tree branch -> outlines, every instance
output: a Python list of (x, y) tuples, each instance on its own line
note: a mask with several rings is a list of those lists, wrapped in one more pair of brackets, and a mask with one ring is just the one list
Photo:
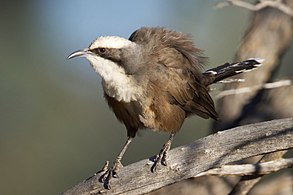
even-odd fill
[(282, 159), (261, 163), (251, 164), (231, 165), (225, 165), (218, 168), (211, 169), (207, 171), (198, 174), (194, 177), (198, 177), (206, 175), (218, 175), (222, 176), (227, 175), (239, 176), (250, 175), (264, 175), (272, 173), (280, 170), (286, 168), (293, 168), (293, 158), (289, 158), (291, 159)]
[[(239, 60), (248, 56), (257, 56), (266, 60), (262, 69), (257, 70), (248, 74), (243, 74), (235, 79), (245, 79), (246, 83), (234, 83), (225, 85), (225, 89), (236, 89), (236, 92), (240, 92), (247, 87), (257, 85), (261, 86), (268, 82), (273, 80), (278, 66), (280, 66), (282, 58), (289, 47), (292, 40), (292, 16), (293, 0), (278, 0), (274, 1), (270, 0), (261, 0), (255, 5), (249, 4), (243, 1), (229, 0), (237, 3), (234, 5), (256, 11), (253, 15), (250, 27), (248, 29), (240, 47), (236, 54), (236, 59)], [(272, 90), (265, 90), (262, 88), (255, 90), (248, 90), (240, 96), (238, 95), (231, 95), (223, 96), (218, 102), (219, 115), (222, 120), (221, 123), (214, 124), (214, 128), (219, 129), (224, 129), (242, 124), (255, 123), (255, 122), (269, 120), (277, 118), (292, 117), (292, 100), (293, 88), (291, 84), (283, 87), (275, 88)], [(240, 181), (229, 194), (233, 195), (243, 195), (248, 193), (261, 178), (260, 174), (259, 176), (243, 176)], [(276, 160), (282, 157), (286, 153), (284, 150), (279, 152), (268, 154), (262, 157), (258, 163), (268, 161)], [(255, 158), (253, 163), (257, 163), (258, 160)], [(280, 104), (280, 100), (285, 103)]]
[[(245, 79), (245, 82), (237, 83), (225, 84), (224, 90), (235, 89), (258, 85), (262, 85), (273, 80), (274, 73), (281, 64), (280, 61), (289, 47), (292, 40), (292, 34), (293, 30), (292, 25), (292, 18), (273, 8), (267, 8), (254, 13), (250, 26), (247, 30), (245, 35), (235, 57), (235, 61), (240, 61), (247, 58), (256, 57), (265, 59), (262, 67), (252, 72), (237, 75), (234, 79)], [(243, 113), (252, 113), (250, 108), (259, 103), (259, 96), (262, 95), (262, 90), (255, 91), (255, 89), (241, 95), (230, 95), (218, 100), (217, 109), (221, 122), (219, 123), (214, 123), (214, 128), (219, 129), (225, 129), (230, 128), (233, 126), (238, 126), (241, 119), (245, 117)], [(293, 0), (282, 2), (293, 9)]]
[[(263, 175), (259, 175), (246, 175), (242, 177), (241, 178), (239, 182), (237, 183), (229, 194), (230, 195), (245, 195), (249, 193), (252, 189), (261, 179)], [(283, 155), (288, 151), (286, 150), (282, 150), (284, 151), (279, 151), (263, 155), (259, 161), (257, 162), (260, 163), (267, 162), (273, 160), (277, 160), (281, 159)]]
[(293, 17), (293, 11), (290, 7), (283, 3), (282, 4), (282, 0), (260, 0), (259, 3), (258, 3), (254, 5), (244, 1), (240, 0), (226, 0), (225, 2), (221, 2), (216, 5), (217, 8), (222, 8), (226, 6), (233, 5), (239, 7), (240, 7), (253, 11), (258, 11), (267, 7), (272, 7), (278, 9), (284, 13), (292, 17)]
[(239, 88), (235, 89), (230, 89), (222, 91), (215, 97), (218, 99), (219, 99), (225, 96), (232, 95), (236, 95), (246, 93), (248, 93), (252, 91), (257, 91), (263, 89), (270, 89), (282, 87), (292, 85), (292, 80), (288, 79), (284, 80), (282, 80), (269, 83), (262, 84), (246, 87)]
[(153, 162), (145, 159), (122, 168), (119, 173), (119, 178), (112, 181), (112, 190), (105, 190), (99, 180), (99, 175), (93, 177), (77, 185), (63, 193), (64, 195), (71, 194), (98, 194), (103, 192), (106, 194), (120, 194), (125, 193), (130, 194), (143, 194), (173, 183), (189, 178), (193, 177), (200, 173), (209, 169), (217, 167), (249, 157), (272, 152), (277, 151), (285, 150), (293, 148), (293, 118), (288, 118), (238, 127), (228, 130), (216, 133), (198, 140), (190, 144), (176, 148), (170, 151), (168, 161), (168, 167), (163, 166), (155, 173), (151, 173), (150, 169)]

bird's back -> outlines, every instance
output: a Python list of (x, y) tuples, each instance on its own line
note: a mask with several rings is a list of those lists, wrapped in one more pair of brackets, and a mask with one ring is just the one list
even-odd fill
[(204, 62), (205, 58), (201, 56), (201, 50), (194, 47), (192, 40), (184, 34), (173, 31), (163, 28), (141, 28), (133, 33), (130, 37), (130, 40), (143, 46), (146, 60), (144, 77), (149, 79), (146, 91), (149, 104), (142, 109), (142, 115), (141, 120), (147, 127), (157, 129), (168, 132), (175, 132), (179, 130), (185, 118), (193, 114), (196, 114), (204, 118), (212, 117), (217, 120), (217, 114), (215, 110), (213, 101), (208, 93), (207, 87), (203, 85), (201, 80), (202, 74), (200, 70)]

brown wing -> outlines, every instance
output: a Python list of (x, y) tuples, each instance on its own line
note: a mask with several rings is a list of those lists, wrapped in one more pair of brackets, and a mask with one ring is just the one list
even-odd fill
[[(186, 111), (187, 115), (196, 114), (204, 118), (213, 117), (211, 118), (217, 119), (217, 114), (215, 110), (214, 103), (208, 92), (208, 89), (201, 82), (201, 74), (198, 72), (194, 73), (193, 71), (188, 68), (190, 62), (182, 53), (177, 50), (173, 48), (168, 48), (160, 52), (158, 64), (162, 65), (166, 68), (168, 73), (165, 77), (165, 81), (162, 82), (162, 87), (169, 93), (170, 97), (170, 103), (180, 105), (181, 108)], [(176, 66), (177, 62), (179, 64)]]
[[(161, 90), (166, 92), (168, 100), (170, 104), (177, 105), (186, 112), (187, 116), (189, 115), (196, 114), (204, 118), (213, 117), (211, 118), (218, 119), (217, 114), (214, 107), (214, 103), (208, 92), (208, 89), (202, 84), (201, 79), (202, 75), (200, 71), (201, 66), (205, 59), (200, 55), (201, 51), (193, 46), (192, 40), (184, 34), (173, 31), (163, 28), (142, 28), (132, 34), (130, 40), (145, 46), (147, 50), (153, 52), (149, 55), (152, 57), (148, 60), (152, 63), (152, 75), (150, 78), (150, 82), (157, 86)], [(152, 61), (155, 57), (156, 61)]]

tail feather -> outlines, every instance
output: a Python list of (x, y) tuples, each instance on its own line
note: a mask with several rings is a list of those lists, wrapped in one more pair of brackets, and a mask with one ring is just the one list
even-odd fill
[(217, 67), (210, 69), (203, 73), (203, 76), (204, 84), (207, 86), (227, 78), (241, 73), (250, 71), (257, 68), (263, 64), (261, 63), (265, 60), (264, 59), (258, 58), (251, 58), (247, 60), (241, 62), (235, 63), (229, 64), (231, 63), (226, 63)]

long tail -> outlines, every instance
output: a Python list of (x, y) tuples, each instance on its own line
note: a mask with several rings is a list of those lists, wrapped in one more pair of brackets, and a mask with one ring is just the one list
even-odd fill
[(265, 60), (264, 59), (258, 58), (251, 58), (247, 60), (241, 62), (235, 63), (229, 64), (231, 63), (226, 63), (217, 67), (210, 69), (203, 73), (203, 83), (207, 86), (227, 78), (241, 73), (250, 71), (257, 68), (263, 64), (261, 63)]

